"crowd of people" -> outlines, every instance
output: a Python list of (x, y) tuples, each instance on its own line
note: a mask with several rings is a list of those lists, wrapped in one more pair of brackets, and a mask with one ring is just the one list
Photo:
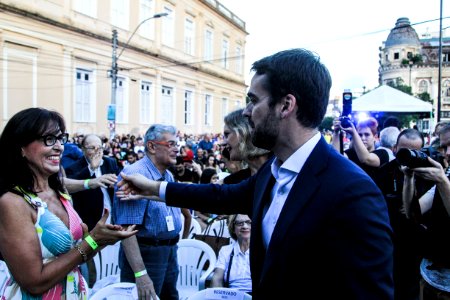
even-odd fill
[[(252, 295), (253, 299), (382, 299), (413, 300), (450, 299), (450, 241), (446, 237), (450, 222), (450, 187), (448, 163), (450, 156), (450, 124), (437, 124), (434, 139), (426, 146), (422, 134), (414, 129), (401, 129), (398, 123), (379, 125), (376, 119), (370, 118), (355, 124), (334, 119), (332, 134), (319, 132), (328, 102), (331, 80), (330, 74), (317, 55), (305, 49), (291, 49), (254, 61), (246, 108), (234, 111), (225, 116), (223, 134), (185, 135), (171, 125), (152, 124), (144, 134), (117, 136), (111, 140), (91, 133), (76, 134), (70, 139), (61, 114), (42, 108), (30, 108), (19, 112), (9, 120), (0, 137), (0, 150), (6, 158), (4, 171), (0, 175), (0, 253), (11, 275), (1, 295), (2, 299), (46, 299), (57, 295), (58, 299), (84, 299), (95, 282), (95, 268), (91, 258), (104, 247), (120, 241), (120, 281), (136, 283), (139, 299), (178, 299), (177, 282), (178, 275), (177, 248), (178, 239), (187, 237), (192, 217), (205, 227), (216, 219), (226, 219), (233, 242), (220, 250), (211, 282), (211, 286), (236, 288)], [(344, 147), (344, 132), (350, 143)]]

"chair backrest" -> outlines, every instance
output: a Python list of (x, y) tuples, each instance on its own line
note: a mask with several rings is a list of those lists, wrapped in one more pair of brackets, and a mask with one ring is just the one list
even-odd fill
[(219, 236), (229, 238), (231, 237), (227, 226), (227, 222), (226, 218), (221, 220), (216, 220), (211, 223), (210, 226), (206, 227), (203, 233), (204, 234), (206, 234), (214, 236)]
[(10, 277), (10, 274), (6, 264), (4, 261), (0, 260), (0, 295), (2, 295), (4, 290), (6, 287), (7, 282)]
[(177, 253), (179, 269), (179, 273), (177, 283), (177, 287), (179, 294), (180, 300), (185, 299), (192, 294), (205, 288), (205, 283), (208, 276), (214, 269), (217, 260), (215, 253), (211, 247), (207, 244), (205, 242), (193, 239), (183, 239), (178, 242), (178, 249)]
[(138, 299), (137, 289), (135, 283), (123, 282), (118, 282), (120, 283), (115, 283), (102, 288), (92, 295), (89, 299), (92, 300), (105, 300), (103, 299), (112, 300), (134, 300)]
[(97, 275), (96, 280), (98, 281), (108, 276), (119, 274), (120, 270), (118, 262), (119, 251), (120, 247), (120, 242), (115, 243), (117, 244), (107, 246), (94, 256), (94, 261), (96, 269)]
[(218, 288), (208, 288), (197, 292), (188, 297), (187, 300), (219, 300), (217, 299), (224, 300), (251, 300), (252, 296), (244, 292), (240, 291), (236, 289), (228, 288), (222, 288), (216, 287)]
[[(202, 230), (200, 225), (198, 221), (196, 219), (192, 218), (191, 221), (191, 225), (188, 238), (191, 239), (193, 238), (195, 234), (200, 234)], [(184, 227), (184, 218), (182, 214), (182, 227), (180, 233), (180, 239), (182, 238)]]

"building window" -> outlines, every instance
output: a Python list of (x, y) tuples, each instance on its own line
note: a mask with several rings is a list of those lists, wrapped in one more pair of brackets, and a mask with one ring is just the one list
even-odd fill
[(210, 126), (211, 124), (212, 126), (212, 96), (208, 94), (206, 94), (205, 97), (205, 101), (204, 120), (204, 125)]
[(443, 62), (450, 62), (450, 52), (449, 53), (445, 53), (441, 54), (443, 55)]
[(75, 101), (75, 122), (95, 122), (95, 104), (93, 82), (93, 71), (87, 70), (77, 68), (76, 71)]
[(241, 108), (241, 101), (240, 100), (236, 100), (235, 102), (235, 106), (234, 109), (236, 110), (240, 108)]
[(222, 67), (226, 69), (228, 69), (229, 64), (228, 57), (229, 48), (229, 44), (228, 40), (224, 39), (222, 42)]
[(184, 41), (185, 53), (192, 55), (194, 55), (195, 40), (194, 36), (195, 30), (194, 21), (186, 17), (185, 22), (185, 36)]
[(228, 112), (228, 99), (226, 98), (222, 98), (222, 117), (221, 119), (223, 120), (227, 114)]
[(450, 118), (450, 111), (441, 111), (441, 117), (444, 118)]
[(425, 80), (421, 80), (419, 83), (418, 89), (418, 93), (420, 94), (424, 93), (428, 93), (428, 82)]
[(160, 108), (161, 106), (161, 114), (160, 112), (161, 119), (161, 123), (164, 124), (173, 124), (173, 105), (174, 101), (173, 96), (174, 95), (172, 87), (164, 86), (162, 86), (161, 103)]
[(128, 29), (129, 27), (129, 0), (111, 0), (111, 24), (120, 28), (124, 29)]
[(446, 80), (443, 82), (442, 93), (444, 96), (445, 97), (450, 97), (450, 81), (448, 80)]
[(400, 53), (396, 52), (394, 54), (394, 60), (398, 60), (399, 58), (399, 54)]
[(185, 90), (184, 97), (184, 124), (187, 125), (191, 125), (192, 123), (192, 104), (193, 92), (189, 90)]
[(94, 18), (97, 16), (97, 0), (78, 0), (72, 2), (73, 4), (73, 9), (78, 12)]
[(174, 19), (175, 21), (174, 13), (172, 9), (168, 7), (164, 7), (164, 12), (169, 14), (166, 17), (162, 18), (162, 43), (170, 47), (174, 47)]
[[(140, 22), (147, 19), (151, 18), (155, 13), (154, 4), (154, 0), (140, 0)], [(144, 22), (139, 29), (140, 35), (149, 39), (154, 40), (154, 35), (155, 29), (154, 31), (155, 22), (149, 20)]]
[(127, 98), (128, 92), (126, 79), (122, 77), (118, 77), (117, 80), (116, 101), (116, 122), (119, 123), (128, 123), (128, 103)]
[(140, 122), (144, 124), (148, 124), (152, 123), (152, 105), (153, 101), (152, 84), (151, 82), (143, 81), (141, 82), (140, 101)]
[(242, 74), (242, 58), (241, 47), (237, 46), (239, 47), (236, 47), (235, 59), (235, 63), (236, 73), (241, 74)]
[(204, 48), (204, 59), (207, 61), (211, 61), (213, 58), (213, 33), (211, 30), (207, 29), (205, 33)]

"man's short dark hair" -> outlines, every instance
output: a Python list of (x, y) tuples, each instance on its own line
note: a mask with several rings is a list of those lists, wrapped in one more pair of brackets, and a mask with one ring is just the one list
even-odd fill
[(305, 127), (315, 128), (320, 125), (324, 117), (329, 101), (329, 95), (332, 82), (328, 69), (320, 62), (320, 58), (312, 52), (304, 49), (289, 49), (264, 58), (253, 63), (252, 69), (258, 75), (266, 75), (267, 77), (264, 87), (271, 95), (270, 106), (274, 106), (280, 99), (288, 94), (292, 95), (296, 98), (298, 107), (297, 116), (298, 121)]

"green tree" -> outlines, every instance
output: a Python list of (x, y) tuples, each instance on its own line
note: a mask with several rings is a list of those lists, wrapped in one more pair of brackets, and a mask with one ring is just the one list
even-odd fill
[(409, 86), (404, 84), (404, 82), (402, 78), (400, 76), (393, 81), (387, 83), (387, 85), (399, 90), (410, 95), (414, 95), (412, 93), (412, 88)]

